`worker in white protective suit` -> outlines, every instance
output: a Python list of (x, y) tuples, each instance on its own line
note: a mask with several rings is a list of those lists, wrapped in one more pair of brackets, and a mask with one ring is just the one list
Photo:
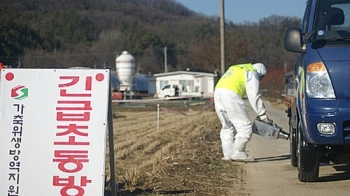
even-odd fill
[(242, 98), (247, 94), (250, 104), (255, 112), (257, 113), (261, 120), (268, 121), (264, 104), (259, 89), (260, 80), (265, 76), (267, 71), (265, 66), (261, 63), (252, 64), (248, 63), (244, 64), (232, 65), (222, 76), (216, 85), (214, 95), (215, 110), (219, 119), (222, 124), (220, 135), (221, 143), (222, 141), (223, 160), (246, 161), (254, 161), (254, 158), (250, 156), (245, 152), (246, 144), (250, 140), (252, 133), (252, 124)]

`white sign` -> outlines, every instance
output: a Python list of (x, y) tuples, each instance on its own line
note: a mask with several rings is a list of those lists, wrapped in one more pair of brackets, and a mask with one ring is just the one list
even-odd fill
[(79, 196), (86, 195), (104, 195), (106, 135), (110, 71), (105, 69), (1, 69), (0, 99), (0, 195), (19, 195), (23, 196), (44, 195), (75, 195)]

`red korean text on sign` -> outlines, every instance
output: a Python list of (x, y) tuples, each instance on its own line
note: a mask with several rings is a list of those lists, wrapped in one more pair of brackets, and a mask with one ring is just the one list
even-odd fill
[[(61, 187), (60, 192), (61, 195), (69, 195), (68, 191), (76, 191), (75, 195), (83, 196), (85, 192), (84, 188), (92, 180), (88, 180), (87, 176), (80, 177), (80, 183), (75, 182), (78, 177), (75, 176), (78, 172), (84, 171), (84, 164), (89, 164), (89, 150), (82, 150), (82, 148), (87, 147), (91, 144), (85, 139), (89, 137), (89, 129), (88, 122), (90, 121), (92, 108), (91, 104), (92, 88), (92, 76), (88, 76), (84, 77), (80, 76), (59, 76), (59, 100), (57, 100), (56, 113), (56, 119), (57, 123), (56, 140), (54, 143), (55, 148), (53, 162), (58, 163), (57, 168), (62, 172), (62, 176), (53, 176), (53, 185)], [(66, 174), (70, 175), (68, 178)], [(66, 147), (63, 149), (60, 147)]]

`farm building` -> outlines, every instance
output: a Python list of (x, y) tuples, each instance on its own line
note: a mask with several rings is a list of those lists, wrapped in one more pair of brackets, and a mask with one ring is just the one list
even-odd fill
[[(214, 73), (199, 72), (189, 71), (180, 71), (161, 73), (152, 75), (150, 72), (148, 75), (143, 74), (135, 73), (135, 60), (133, 56), (126, 51), (124, 51), (121, 55), (116, 58), (116, 71), (112, 75), (114, 80), (115, 88), (112, 90), (122, 93), (124, 98), (129, 97), (137, 98), (135, 96), (141, 97), (148, 96), (160, 95), (161, 89), (167, 85), (175, 88), (170, 90), (170, 93), (174, 93), (172, 95), (163, 93), (164, 97), (169, 96), (190, 95), (199, 95), (202, 97), (212, 97), (214, 90)], [(177, 93), (174, 94), (175, 89)]]
[[(151, 75), (150, 74), (148, 75), (136, 73), (136, 74), (133, 75), (131, 84), (134, 95), (139, 95), (142, 97), (153, 96), (156, 92), (155, 78)], [(115, 92), (119, 92), (120, 90), (121, 83), (117, 75), (116, 71), (112, 71), (112, 76), (111, 80), (112, 86), (112, 90)]]
[(136, 73), (133, 77), (133, 82), (132, 80), (133, 86), (133, 90), (134, 92), (138, 92), (145, 95), (146, 93), (148, 96), (152, 96), (156, 93), (155, 86), (155, 79), (151, 74), (145, 75), (147, 74), (142, 74)]
[(136, 98), (141, 98), (149, 96), (153, 96), (156, 92), (155, 87), (155, 79), (150, 73), (147, 75), (143, 74), (135, 73), (135, 60), (133, 56), (126, 51), (122, 52), (116, 59), (116, 70), (112, 72), (112, 81), (113, 91), (121, 93), (123, 98), (130, 97)]
[(156, 79), (156, 88), (157, 94), (159, 94), (164, 86), (167, 85), (181, 85), (182, 89), (180, 89), (184, 92), (199, 92), (201, 93), (203, 97), (211, 97), (213, 96), (214, 88), (214, 77), (215, 77), (214, 73), (197, 72), (189, 71), (177, 71), (173, 72), (168, 72), (164, 73), (154, 74), (154, 76)]

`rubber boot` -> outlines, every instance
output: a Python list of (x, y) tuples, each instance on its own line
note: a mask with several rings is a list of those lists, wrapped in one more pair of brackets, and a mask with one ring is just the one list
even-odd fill
[(236, 161), (250, 162), (254, 161), (254, 158), (248, 155), (245, 151), (246, 145), (248, 141), (246, 139), (240, 138), (236, 138), (236, 139), (233, 146), (233, 153), (231, 157), (230, 158), (231, 160)]
[(232, 152), (233, 145), (231, 144), (222, 144), (222, 148), (224, 156), (222, 159), (222, 160), (226, 160), (229, 161), (231, 156), (232, 156), (233, 150)]
[(220, 136), (222, 145), (222, 149), (224, 157), (223, 156), (222, 160), (227, 160), (229, 161), (231, 156), (232, 156), (233, 151), (232, 151), (234, 143), (234, 138), (232, 132), (232, 130), (225, 129), (220, 132)]

